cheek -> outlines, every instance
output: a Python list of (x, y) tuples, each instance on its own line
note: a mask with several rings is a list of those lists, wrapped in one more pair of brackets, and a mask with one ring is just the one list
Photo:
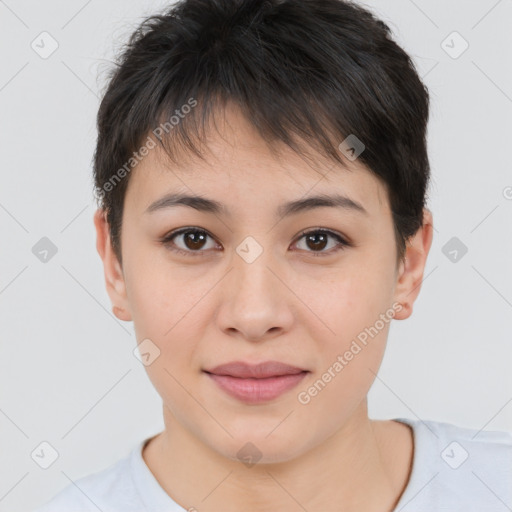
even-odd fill
[(307, 302), (311, 305), (311, 309), (319, 312), (319, 316), (330, 328), (332, 337), (341, 340), (357, 335), (360, 330), (375, 322), (379, 317), (380, 313), (384, 313), (390, 306), (390, 300), (392, 289), (389, 269), (384, 268), (373, 260), (362, 260), (359, 264), (334, 270), (329, 274), (328, 278), (311, 280), (308, 293), (305, 287), (302, 293), (307, 295)]
[(165, 353), (175, 353), (176, 344), (180, 346), (179, 355), (183, 358), (185, 348), (191, 346), (190, 340), (194, 338), (194, 333), (201, 329), (201, 316), (200, 307), (205, 299), (201, 300), (205, 294), (204, 284), (194, 286), (194, 281), (183, 282), (168, 275), (154, 280), (142, 280), (144, 276), (139, 276), (140, 282), (131, 289), (130, 303), (134, 325), (138, 338), (151, 338)]
[(156, 337), (162, 339), (173, 332), (174, 327), (201, 298), (201, 291), (207, 284), (200, 274), (191, 267), (170, 264), (161, 248), (150, 247), (146, 242), (147, 247), (127, 244), (125, 265), (125, 279), (128, 299), (130, 306), (135, 327), (141, 331), (141, 335), (149, 337), (149, 332)]
[[(347, 389), (366, 391), (375, 377), (369, 368), (376, 373), (383, 357), (389, 328), (394, 312), (392, 308), (392, 267), (377, 258), (361, 257), (358, 262), (349, 268), (338, 269), (333, 276), (332, 272), (328, 280), (312, 282), (315, 290), (310, 296), (313, 300), (312, 310), (318, 311), (321, 322), (330, 328), (321, 330), (326, 333), (319, 339), (318, 334), (311, 330), (310, 337), (322, 346), (318, 347), (322, 354), (318, 370), (320, 374), (329, 371), (337, 376), (333, 381), (334, 385), (329, 385), (339, 399)], [(342, 356), (342, 363), (337, 359)]]
[(190, 406), (190, 397), (185, 390), (193, 389), (197, 375), (193, 362), (198, 348), (197, 342), (201, 339), (202, 325), (200, 321), (206, 313), (202, 309), (207, 303), (201, 300), (207, 291), (205, 280), (196, 282), (186, 277), (187, 273), (175, 271), (158, 272), (158, 268), (154, 267), (140, 272), (132, 271), (129, 297), (137, 343), (149, 338), (158, 356), (145, 368), (149, 378), (166, 405), (178, 417), (180, 410), (187, 410)]
[(211, 317), (211, 304), (209, 300), (209, 292), (215, 285), (215, 276), (209, 275), (195, 267), (174, 266), (153, 260), (151, 264), (127, 265), (126, 278), (128, 295), (136, 337), (138, 343), (145, 339), (150, 339), (158, 348), (159, 356), (155, 363), (146, 367), (149, 375), (155, 386), (162, 391), (171, 385), (169, 372), (181, 381), (193, 377), (191, 363), (194, 359), (205, 329)]
[[(309, 336), (316, 341), (316, 349), (321, 355), (317, 361), (316, 372), (306, 384), (299, 389), (298, 402), (306, 407), (308, 418), (314, 417), (323, 418), (326, 423), (322, 428), (333, 428), (347, 419), (365, 397), (374, 381), (384, 355), (386, 342), (393, 311), (390, 307), (388, 288), (383, 280), (377, 281), (374, 274), (368, 271), (358, 275), (354, 274), (346, 278), (337, 277), (336, 285), (329, 285), (327, 293), (321, 294), (315, 306), (321, 313), (322, 320), (331, 329), (321, 337), (311, 329)], [(331, 411), (326, 421), (325, 410)]]

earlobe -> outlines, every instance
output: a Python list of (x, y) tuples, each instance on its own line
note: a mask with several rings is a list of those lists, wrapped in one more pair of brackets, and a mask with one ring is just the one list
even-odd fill
[(430, 250), (433, 236), (433, 221), (432, 214), (429, 210), (424, 208), (423, 223), (421, 228), (417, 232), (407, 243), (405, 257), (405, 261), (401, 264), (397, 279), (395, 291), (395, 300), (403, 306), (396, 314), (394, 318), (402, 320), (407, 318), (412, 314), (414, 302), (419, 294), (421, 287), (428, 254)]
[(112, 310), (114, 315), (119, 319), (125, 321), (131, 321), (132, 319), (130, 314), (125, 310), (124, 309), (117, 306), (112, 306)]
[(131, 317), (124, 278), (121, 266), (113, 250), (111, 242), (109, 227), (104, 210), (98, 209), (94, 215), (94, 222), (97, 236), (96, 245), (98, 253), (103, 262), (106, 289), (112, 303), (112, 309), (114, 314), (118, 319), (126, 321), (131, 321)]
[(409, 317), (412, 313), (412, 309), (409, 303), (407, 302), (402, 302), (404, 303), (399, 303), (399, 307), (395, 309), (396, 312), (394, 316), (395, 319), (403, 320)]

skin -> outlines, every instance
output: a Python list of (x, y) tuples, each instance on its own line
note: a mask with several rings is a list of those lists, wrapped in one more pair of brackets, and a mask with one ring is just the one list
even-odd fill
[[(425, 208), (423, 225), (408, 243), (405, 263), (398, 263), (390, 207), (385, 186), (357, 160), (346, 162), (351, 171), (315, 155), (314, 166), (285, 146), (277, 159), (236, 109), (228, 107), (217, 131), (212, 130), (205, 150), (206, 162), (183, 154), (179, 166), (169, 163), (159, 149), (154, 149), (133, 169), (126, 195), (121, 239), (122, 267), (112, 251), (108, 227), (101, 209), (96, 212), (97, 248), (103, 262), (107, 290), (119, 320), (133, 321), (138, 343), (149, 337), (161, 353), (145, 370), (163, 400), (164, 430), (145, 445), (142, 457), (165, 491), (186, 510), (192, 507), (200, 511), (324, 511), (366, 512), (392, 510), (405, 488), (410, 475), (413, 452), (412, 429), (398, 422), (368, 419), (367, 395), (383, 358), (390, 322), (307, 404), (301, 404), (296, 396), (317, 381), (366, 327), (372, 326), (394, 304), (403, 304), (394, 319), (408, 319), (420, 289), (432, 237), (432, 214)], [(227, 395), (201, 370), (234, 360), (257, 362), (276, 359), (311, 371), (297, 387), (266, 404), (248, 405)], [(276, 208), (285, 202), (335, 190), (364, 205), (367, 215), (348, 209), (323, 207), (282, 218), (275, 217)], [(232, 217), (179, 206), (147, 214), (145, 208), (168, 192), (195, 193), (224, 203)], [(203, 249), (203, 255), (179, 255), (160, 241), (167, 233), (183, 227), (202, 229), (211, 235), (200, 246), (178, 234), (173, 243), (189, 253)], [(301, 231), (322, 228), (337, 232), (354, 244), (333, 252), (339, 242), (330, 236), (325, 247), (308, 244)], [(248, 235), (254, 238), (264, 250), (256, 260), (248, 264), (235, 250)], [(249, 441), (262, 453), (259, 462), (249, 468), (237, 458), (237, 452)]]

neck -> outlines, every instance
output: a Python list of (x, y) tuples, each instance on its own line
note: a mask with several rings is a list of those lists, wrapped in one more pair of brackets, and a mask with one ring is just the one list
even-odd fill
[(368, 418), (366, 400), (347, 423), (326, 440), (297, 457), (285, 461), (247, 466), (239, 461), (226, 458), (196, 437), (172, 416), (169, 410), (164, 407), (164, 417), (166, 429), (147, 445), (143, 457), (164, 490), (180, 505), (190, 510), (233, 512), (246, 509), (256, 512), (274, 510), (286, 512), (326, 510), (341, 510), (345, 512), (379, 512), (392, 510), (404, 488), (408, 473), (399, 468), (397, 459), (393, 455), (396, 450), (396, 443), (390, 442), (388, 422), (373, 421)]

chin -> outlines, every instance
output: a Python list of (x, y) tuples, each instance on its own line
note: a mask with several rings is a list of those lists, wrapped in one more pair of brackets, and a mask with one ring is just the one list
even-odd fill
[(226, 444), (226, 438), (221, 446), (212, 446), (212, 448), (225, 458), (242, 463), (249, 468), (255, 465), (284, 463), (295, 458), (305, 451), (306, 447), (301, 444), (302, 439), (298, 436), (291, 436), (289, 432), (283, 430), (279, 436), (276, 431), (269, 435), (270, 430), (265, 431), (265, 433), (248, 429), (244, 434), (239, 434), (228, 440)]

